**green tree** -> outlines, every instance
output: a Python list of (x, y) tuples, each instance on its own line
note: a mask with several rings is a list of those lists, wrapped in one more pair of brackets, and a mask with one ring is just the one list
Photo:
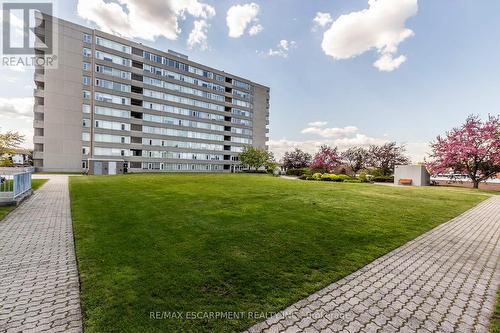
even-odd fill
[(9, 155), (14, 154), (16, 149), (20, 147), (18, 146), (23, 143), (26, 137), (18, 132), (13, 131), (9, 131), (5, 133), (0, 133), (0, 166), (13, 166), (12, 161)]
[(243, 151), (239, 155), (240, 160), (243, 165), (247, 165), (250, 169), (254, 169), (256, 170), (263, 166), (267, 165), (268, 163), (273, 161), (273, 155), (266, 150), (257, 148), (250, 146), (246, 146)]
[(11, 131), (4, 133), (0, 133), (0, 155), (11, 154), (15, 153), (16, 148), (19, 148), (19, 145), (23, 143), (25, 139), (25, 136), (20, 134), (20, 133), (12, 131)]

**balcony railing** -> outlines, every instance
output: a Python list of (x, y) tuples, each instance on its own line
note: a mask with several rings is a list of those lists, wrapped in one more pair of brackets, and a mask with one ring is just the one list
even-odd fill
[(41, 89), (38, 88), (34, 89), (34, 96), (37, 97), (44, 97), (44, 91), (45, 90)]
[(39, 82), (44, 82), (44, 74), (38, 73), (35, 72), (34, 77), (34, 81)]

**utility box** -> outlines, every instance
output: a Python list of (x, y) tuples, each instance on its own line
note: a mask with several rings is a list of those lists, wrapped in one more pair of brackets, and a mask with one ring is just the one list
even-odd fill
[(394, 184), (399, 185), (425, 186), (430, 185), (430, 175), (425, 166), (421, 165), (396, 165), (394, 172)]
[(110, 175), (123, 174), (124, 170), (125, 164), (123, 160), (103, 159), (88, 159), (88, 175)]

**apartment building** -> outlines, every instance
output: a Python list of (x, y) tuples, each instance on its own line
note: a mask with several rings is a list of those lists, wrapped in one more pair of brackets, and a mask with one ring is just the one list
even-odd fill
[[(269, 88), (238, 76), (191, 61), (186, 56), (170, 50), (163, 52), (132, 41), (39, 13), (35, 16), (39, 26), (34, 33), (43, 41), (47, 34), (56, 31), (58, 68), (37, 67), (34, 76), (35, 85), (34, 96), (34, 166), (41, 171), (76, 172), (87, 171), (91, 174), (111, 174), (123, 172), (166, 171), (189, 172), (229, 172), (241, 170), (238, 155), (246, 144), (267, 149), (269, 114)], [(35, 46), (36, 55), (44, 52)]]

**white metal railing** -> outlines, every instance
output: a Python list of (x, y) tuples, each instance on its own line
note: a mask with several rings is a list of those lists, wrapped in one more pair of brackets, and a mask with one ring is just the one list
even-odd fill
[(0, 201), (9, 201), (17, 199), (20, 196), (31, 190), (32, 186), (32, 168), (18, 168), (10, 170), (6, 170), (6, 168), (0, 168)]

